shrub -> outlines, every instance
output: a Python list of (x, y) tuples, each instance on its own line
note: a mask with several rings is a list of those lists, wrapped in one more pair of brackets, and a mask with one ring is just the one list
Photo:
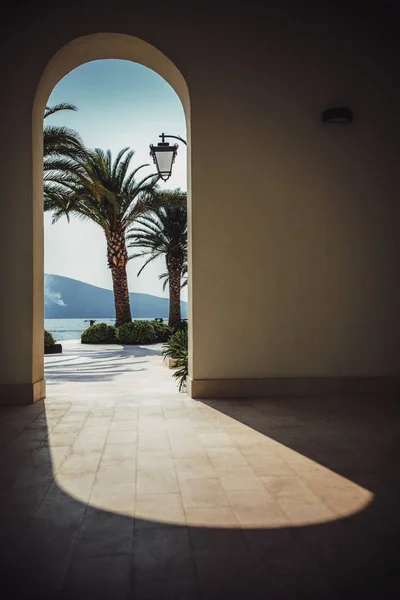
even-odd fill
[(117, 337), (120, 342), (124, 344), (146, 344), (153, 343), (158, 339), (152, 322), (148, 321), (134, 321), (136, 322), (126, 323), (120, 326), (117, 330)]
[(47, 347), (56, 343), (54, 337), (53, 339), (53, 335), (45, 330), (44, 333), (44, 346)]
[(104, 323), (100, 323), (92, 326), (88, 328), (82, 333), (81, 338), (81, 343), (88, 344), (105, 343), (114, 341), (116, 334), (116, 330), (114, 326), (111, 326)]
[(153, 321), (155, 322), (151, 322), (152, 324), (157, 337), (156, 336), (156, 341), (159, 342), (167, 342), (174, 332), (172, 328), (166, 323), (157, 321)]
[(185, 387), (188, 374), (188, 333), (187, 328), (183, 328), (172, 335), (169, 339), (163, 346), (163, 356), (172, 358), (176, 360), (176, 364), (177, 370), (173, 373), (173, 377), (178, 380), (179, 391), (182, 391)]
[(186, 320), (181, 320), (180, 322), (176, 324), (173, 328), (176, 333), (176, 331), (187, 330), (188, 328), (188, 321)]

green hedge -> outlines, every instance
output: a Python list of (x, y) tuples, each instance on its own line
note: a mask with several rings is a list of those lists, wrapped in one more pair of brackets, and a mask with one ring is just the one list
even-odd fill
[(118, 340), (122, 344), (140, 344), (165, 343), (174, 334), (175, 329), (170, 327), (167, 323), (154, 320), (154, 321), (147, 320), (139, 321), (140, 320), (124, 324), (117, 328), (104, 323), (100, 323), (92, 326), (87, 329), (81, 334), (81, 343), (91, 344), (108, 343)]
[(56, 343), (54, 337), (53, 339), (53, 335), (45, 330), (44, 333), (44, 346), (47, 347)]
[(174, 331), (167, 323), (156, 321), (152, 321), (151, 324), (152, 324), (157, 337), (157, 342), (161, 342), (163, 343), (167, 341), (171, 336), (174, 332)]
[(117, 328), (117, 339), (124, 344), (147, 344), (157, 342), (157, 335), (152, 322), (148, 321), (134, 321), (136, 322), (126, 323)]
[(82, 333), (81, 338), (81, 343), (88, 344), (105, 343), (109, 343), (115, 340), (116, 334), (116, 327), (108, 325), (104, 323), (100, 323), (92, 326), (87, 329)]

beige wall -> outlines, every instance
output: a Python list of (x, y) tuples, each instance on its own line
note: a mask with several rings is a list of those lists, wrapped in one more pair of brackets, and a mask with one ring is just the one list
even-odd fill
[[(111, 13), (86, 11), (82, 1), (80, 16), (65, 14), (53, 29), (51, 10), (42, 13), (40, 20), (21, 20), (15, 34), (10, 23), (4, 43), (7, 53), (2, 80), (8, 83), (1, 114), (3, 183), (1, 192), (6, 211), (1, 263), (2, 301), (0, 384), (28, 384), (42, 379), (43, 361), (42, 353), (43, 283), (40, 181), (40, 112), (53, 85), (68, 71), (84, 61), (102, 57), (131, 58), (157, 70), (173, 85), (183, 101), (191, 130), (191, 269), (189, 290), (192, 343), (191, 377), (196, 380), (240, 378), (370, 376), (400, 375), (398, 310), (400, 297), (397, 270), (400, 177), (398, 164), (400, 87), (397, 73), (398, 51), (391, 38), (380, 33), (380, 24), (326, 9), (308, 11), (294, 2), (272, 3), (260, 15), (232, 10), (228, 15), (199, 8), (191, 13), (178, 6), (162, 8), (154, 20), (155, 5), (120, 9), (117, 1)], [(354, 110), (354, 123), (345, 126), (323, 125), (320, 118), (322, 109), (344, 103)], [(117, 32), (150, 42), (159, 52), (133, 39), (106, 37), (96, 47), (83, 40), (65, 46), (78, 37), (97, 32)]]

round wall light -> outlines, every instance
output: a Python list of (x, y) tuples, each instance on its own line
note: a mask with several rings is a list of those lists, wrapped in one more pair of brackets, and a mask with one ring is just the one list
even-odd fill
[(347, 107), (336, 107), (325, 110), (322, 114), (322, 122), (339, 123), (350, 123), (353, 118), (353, 114), (351, 110)]

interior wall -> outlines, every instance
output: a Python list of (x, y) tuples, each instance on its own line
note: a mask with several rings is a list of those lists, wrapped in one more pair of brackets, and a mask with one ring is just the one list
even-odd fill
[[(234, 49), (228, 44), (219, 54), (219, 64), (223, 66), (212, 80), (205, 66), (203, 83), (220, 91), (198, 106), (199, 95), (193, 90), (193, 155), (202, 154), (204, 169), (193, 169), (193, 188), (207, 203), (194, 203), (194, 266), (201, 263), (202, 269), (194, 273), (194, 310), (195, 352), (194, 379), (222, 379), (285, 377), (326, 377), (395, 375), (399, 373), (399, 328), (396, 312), (400, 302), (397, 272), (399, 207), (398, 194), (400, 180), (397, 160), (399, 145), (399, 78), (392, 51), (366, 31), (360, 31), (333, 18), (329, 20), (279, 22), (263, 22), (263, 39), (255, 37), (250, 47), (250, 31)], [(347, 125), (322, 124), (321, 113), (326, 107), (348, 105), (354, 111), (354, 121)], [(198, 140), (208, 126), (213, 138)]]
[[(7, 209), (7, 228), (2, 240), (3, 319), (0, 370), (0, 384), (28, 383), (42, 376), (42, 355), (36, 361), (41, 343), (42, 285), (40, 206), (32, 200), (32, 111), (37, 91), (49, 62), (56, 76), (63, 77), (63, 63), (53, 57), (72, 40), (91, 33), (114, 32), (145, 40), (167, 56), (189, 86), (191, 109), (191, 268), (189, 294), (192, 352), (190, 371), (192, 380), (248, 378), (400, 375), (398, 359), (399, 335), (397, 316), (400, 296), (397, 272), (399, 205), (398, 141), (400, 130), (399, 117), (398, 47), (377, 21), (339, 11), (334, 2), (316, 8), (314, 3), (276, 2), (219, 12), (217, 2), (210, 18), (209, 6), (195, 4), (190, 12), (178, 3), (172, 8), (152, 3), (151, 7), (115, 4), (112, 12), (93, 11), (81, 0), (79, 20), (67, 12), (53, 29), (51, 11), (44, 11), (39, 20), (21, 19), (10, 24), (3, 39), (8, 58), (3, 67), (7, 89), (1, 114), (3, 139), (2, 164), (5, 173), (2, 200)], [(355, 121), (348, 125), (321, 124), (321, 113), (326, 107), (345, 104), (353, 108)], [(77, 45), (73, 60), (87, 61), (84, 48)], [(105, 55), (113, 50), (104, 42)]]

